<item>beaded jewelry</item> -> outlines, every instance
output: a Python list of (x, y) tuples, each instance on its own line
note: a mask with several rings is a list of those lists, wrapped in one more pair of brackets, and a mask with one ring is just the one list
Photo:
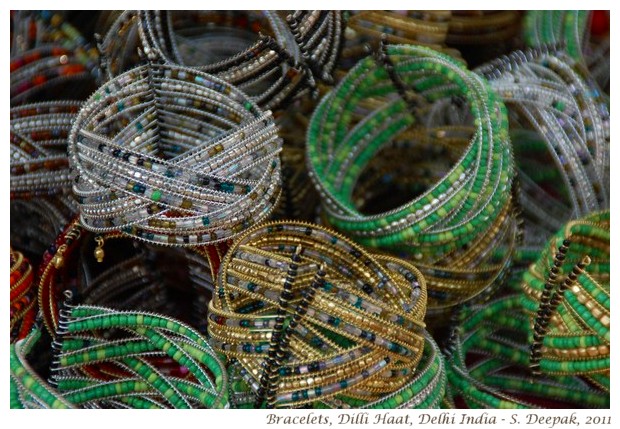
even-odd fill
[(591, 385), (578, 377), (567, 375), (555, 375), (535, 376), (528, 373), (530, 351), (528, 345), (528, 317), (521, 306), (521, 296), (513, 295), (479, 306), (473, 306), (463, 312), (460, 325), (456, 327), (447, 349), (447, 371), (450, 390), (457, 400), (462, 400), (468, 408), (527, 408), (556, 407), (569, 408), (573, 407), (604, 408), (609, 407), (609, 395), (593, 389)]
[(523, 305), (530, 319), (530, 342), (531, 346), (530, 363), (533, 372), (557, 375), (582, 375), (604, 392), (609, 392), (610, 384), (610, 212), (606, 211), (591, 214), (584, 218), (568, 222), (551, 240), (538, 259), (523, 276)]
[[(506, 110), (485, 82), (452, 58), (424, 47), (398, 45), (387, 47), (379, 63), (370, 57), (358, 63), (331, 93), (323, 99), (313, 115), (307, 137), (307, 155), (310, 175), (321, 196), (326, 219), (330, 224), (362, 244), (406, 255), (414, 259), (429, 283), (429, 309), (444, 308), (475, 298), (493, 284), (498, 285), (509, 264), (512, 245), (515, 237), (510, 188), (514, 173), (508, 134)], [(414, 125), (429, 121), (435, 124), (443, 111), (454, 102), (464, 106), (463, 99), (467, 101), (470, 118), (466, 122), (473, 123), (473, 135), (457, 163), (437, 181), (412, 200), (395, 209), (372, 215), (362, 214), (351, 197), (357, 182), (371, 159), (393, 139)], [(453, 138), (453, 132), (430, 132), (429, 138)], [(364, 102), (370, 103), (377, 98), (381, 99), (370, 112), (362, 108)]]
[(142, 46), (146, 53), (168, 64), (185, 66), (218, 76), (243, 90), (260, 106), (267, 109), (276, 109), (311, 89), (315, 90), (317, 81), (331, 82), (341, 46), (344, 23), (341, 11), (295, 11), (283, 19), (280, 13), (273, 11), (234, 13), (222, 11), (189, 11), (181, 12), (159, 11), (126, 12), (117, 19), (100, 46), (108, 59), (104, 61), (109, 76), (123, 67), (116, 64), (111, 64), (117, 53), (126, 49), (118, 41), (119, 31), (128, 38), (134, 37), (136, 26), (139, 32)]
[(74, 180), (73, 190), (80, 204), (80, 221), (88, 230), (99, 233), (118, 231), (147, 242), (176, 246), (195, 246), (228, 240), (246, 228), (268, 217), (276, 203), (280, 192), (280, 163), (278, 154), (281, 149), (281, 142), (270, 112), (263, 112), (239, 90), (218, 78), (189, 68), (149, 63), (121, 75), (102, 86), (82, 107), (69, 136), (69, 154)]
[[(215, 295), (209, 306), (209, 332), (214, 346), (239, 363), (238, 374), (254, 391), (256, 406), (291, 407), (302, 405), (337, 407), (333, 399), (353, 407), (377, 401), (409, 384), (421, 359), (426, 341), (422, 321), (426, 306), (426, 291), (424, 279), (414, 267), (403, 261), (383, 256), (372, 256), (339, 234), (311, 224), (292, 222), (275, 222), (256, 227), (243, 234), (233, 245), (223, 260)], [(434, 365), (432, 371), (441, 371)]]
[(10, 169), (11, 199), (17, 198), (28, 199), (70, 193), (70, 184), (68, 162), (66, 151), (67, 138), (72, 124), (81, 103), (76, 101), (55, 101), (43, 103), (22, 105), (11, 109), (10, 136), (11, 140), (11, 165)]
[(89, 408), (228, 408), (227, 376), (225, 368), (203, 336), (188, 326), (159, 314), (133, 311), (120, 312), (97, 306), (74, 306), (65, 301), (58, 330), (53, 346), (58, 351), (52, 369), (51, 380), (65, 398), (80, 407)]
[(73, 404), (65, 399), (60, 393), (41, 378), (28, 361), (28, 356), (40, 340), (42, 333), (38, 328), (34, 328), (26, 338), (18, 341), (10, 346), (10, 387), (11, 391), (10, 398), (10, 409), (54, 408), (59, 409), (75, 408)]
[[(89, 45), (84, 38), (71, 24), (65, 21), (60, 14), (47, 11), (35, 12), (15, 13), (15, 29), (12, 40), (11, 61), (11, 105), (17, 105), (30, 100), (44, 91), (56, 89), (65, 84), (73, 84), (71, 92), (75, 94), (80, 84), (85, 87), (93, 82), (98, 62), (98, 51)], [(55, 91), (53, 98), (60, 98), (63, 94)]]
[(511, 121), (512, 139), (515, 149), (520, 181), (520, 205), (527, 223), (525, 231), (526, 244), (535, 245), (538, 250), (553, 233), (568, 219), (580, 217), (591, 212), (607, 208), (609, 204), (609, 172), (610, 116), (609, 109), (598, 87), (583, 66), (560, 51), (553, 49), (541, 49), (522, 52), (518, 51), (479, 68), (478, 72), (489, 80), (492, 87), (508, 106)]
[(452, 12), (448, 11), (396, 11), (364, 10), (366, 11), (353, 11), (347, 21), (347, 25), (341, 63), (343, 68), (348, 70), (372, 51), (378, 49), (380, 42), (383, 38), (390, 44), (408, 44), (426, 46), (445, 53), (457, 58), (461, 58), (459, 50), (448, 48), (445, 43)]

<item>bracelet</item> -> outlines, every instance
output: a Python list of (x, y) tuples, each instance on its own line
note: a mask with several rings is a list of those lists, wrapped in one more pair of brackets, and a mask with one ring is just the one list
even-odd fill
[[(362, 244), (413, 258), (429, 282), (429, 310), (445, 308), (474, 298), (498, 284), (507, 271), (516, 234), (510, 191), (514, 172), (508, 136), (506, 110), (485, 82), (452, 58), (423, 47), (399, 45), (386, 47), (380, 63), (369, 57), (359, 63), (319, 105), (312, 117), (307, 139), (307, 155), (310, 175), (321, 196), (326, 222)], [(361, 213), (351, 198), (354, 187), (370, 161), (392, 140), (428, 115), (427, 123), (438, 121), (455, 97), (465, 97), (474, 125), (474, 132), (455, 165), (430, 187), (397, 208), (371, 215)], [(358, 112), (363, 102), (390, 95), (400, 97), (377, 103), (370, 113)], [(438, 132), (425, 139), (454, 139), (454, 133)], [(416, 92), (412, 95), (406, 85), (411, 85)]]
[(240, 376), (251, 388), (255, 396), (255, 407), (288, 407), (321, 402), (329, 403), (335, 395), (342, 400), (372, 402), (403, 387), (414, 375), (424, 349), (423, 319), (426, 307), (426, 285), (420, 272), (408, 263), (386, 256), (372, 256), (343, 236), (315, 225), (297, 222), (272, 222), (253, 228), (238, 238), (224, 258), (217, 281), (217, 292), (209, 305), (209, 331), (212, 345), (241, 365)]
[(33, 270), (30, 263), (20, 251), (14, 251), (11, 247), (10, 254), (10, 323), (11, 343), (26, 337), (33, 326), (37, 310), (36, 289)]
[(65, 193), (70, 194), (70, 183), (66, 150), (66, 140), (73, 121), (77, 114), (80, 103), (72, 101), (54, 101), (43, 103), (22, 105), (11, 109), (11, 136), (11, 165), (10, 169), (11, 189), (11, 199), (18, 198), (30, 199), (36, 197), (43, 197)]
[(60, 393), (41, 378), (33, 368), (28, 360), (28, 356), (40, 340), (42, 335), (41, 330), (35, 328), (23, 339), (18, 341), (10, 346), (10, 396), (11, 400), (10, 405), (10, 409), (57, 408), (74, 408), (74, 405), (65, 399)]
[(226, 369), (204, 338), (190, 327), (173, 319), (153, 313), (130, 311), (121, 312), (99, 306), (73, 305), (65, 302), (53, 347), (57, 352), (51, 371), (51, 381), (67, 400), (80, 407), (89, 408), (228, 408)]
[(591, 213), (583, 218), (568, 222), (550, 241), (540, 254), (539, 258), (523, 276), (523, 305), (530, 319), (530, 339), (531, 343), (530, 366), (533, 372), (557, 375), (582, 375), (603, 392), (609, 392), (610, 384), (610, 211)]
[[(63, 230), (44, 253), (39, 269), (37, 289), (43, 324), (50, 336), (54, 337), (58, 328), (60, 305), (63, 299), (62, 291), (69, 290), (74, 300), (81, 304), (106, 306), (120, 310), (152, 311), (170, 316), (189, 324), (202, 332), (206, 332), (206, 321), (204, 309), (213, 292), (213, 279), (228, 245), (224, 243), (191, 248), (191, 257), (185, 249), (155, 247), (133, 240), (118, 232), (111, 232), (103, 234), (92, 234), (85, 230), (76, 217)], [(187, 282), (180, 282), (185, 272), (187, 276)]]
[(590, 212), (604, 209), (609, 206), (609, 185), (610, 116), (609, 108), (597, 86), (583, 66), (563, 53), (552, 48), (513, 52), (508, 56), (481, 67), (477, 71), (490, 81), (492, 87), (506, 103), (511, 116), (511, 139), (514, 145), (520, 180), (520, 205), (527, 224), (525, 230), (526, 243), (542, 247), (550, 236), (572, 217), (581, 217)]
[(263, 112), (240, 91), (220, 79), (189, 68), (149, 63), (121, 75), (102, 86), (81, 108), (69, 137), (69, 160), (74, 173), (73, 190), (80, 206), (80, 221), (86, 229), (99, 233), (119, 231), (143, 241), (172, 246), (196, 246), (229, 240), (243, 230), (269, 216), (277, 201), (280, 191), (280, 163), (278, 155), (282, 142), (269, 112)]
[(445, 43), (451, 15), (451, 11), (391, 11), (368, 10), (352, 12), (347, 22), (347, 28), (345, 34), (345, 44), (343, 48), (341, 63), (346, 70), (350, 69), (360, 60), (369, 54), (371, 50), (377, 50), (382, 39), (391, 44), (407, 44), (427, 46), (435, 50), (443, 52), (457, 58), (461, 58), (460, 52), (456, 49), (448, 48)]
[(537, 408), (549, 406), (567, 408), (575, 407), (596, 408), (609, 408), (609, 395), (593, 389), (592, 385), (575, 376), (534, 375), (529, 372), (528, 317), (521, 305), (521, 295), (512, 295), (484, 304), (464, 309), (460, 326), (455, 328), (446, 349), (447, 371), (449, 385), (454, 395), (470, 408)]
[[(165, 63), (193, 68), (219, 77), (243, 90), (261, 107), (267, 109), (281, 108), (290, 101), (306, 93), (309, 88), (315, 91), (317, 81), (331, 82), (340, 50), (345, 22), (340, 11), (296, 11), (287, 16), (286, 21), (275, 11), (236, 13), (221, 11), (139, 11), (123, 13), (112, 26), (101, 44), (105, 67), (110, 77), (123, 68), (126, 49), (119, 41), (118, 35), (126, 37), (131, 45), (137, 26), (141, 44), (146, 54)], [(121, 52), (122, 64), (110, 64)]]

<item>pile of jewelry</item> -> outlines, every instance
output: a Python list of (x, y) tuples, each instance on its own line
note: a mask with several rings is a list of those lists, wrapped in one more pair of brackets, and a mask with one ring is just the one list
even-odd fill
[(274, 409), (609, 408), (611, 387), (610, 280), (610, 192), (609, 11), (330, 11), (326, 10), (200, 11), (126, 10), (118, 11), (11, 11), (10, 183), (10, 408), (139, 409), (188, 408)]

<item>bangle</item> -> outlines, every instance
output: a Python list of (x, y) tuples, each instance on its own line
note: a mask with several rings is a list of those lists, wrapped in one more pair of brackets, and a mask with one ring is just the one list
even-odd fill
[(224, 258), (218, 278), (216, 294), (209, 305), (209, 332), (213, 346), (240, 363), (239, 376), (253, 389), (255, 406), (284, 407), (322, 403), (333, 406), (332, 397), (345, 401), (373, 402), (405, 386), (415, 375), (415, 370), (422, 357), (425, 341), (423, 319), (426, 307), (426, 291), (424, 279), (416, 268), (395, 258), (371, 255), (339, 234), (312, 224), (293, 222), (272, 222), (253, 228), (238, 238)]
[(346, 70), (352, 67), (360, 60), (369, 54), (369, 50), (375, 50), (379, 47), (379, 43), (383, 39), (391, 44), (408, 44), (426, 46), (445, 53), (457, 58), (461, 57), (459, 50), (448, 48), (445, 43), (451, 15), (451, 11), (410, 11), (402, 12), (390, 11), (371, 10), (352, 12), (348, 20), (341, 62)]
[(69, 160), (74, 172), (73, 190), (80, 206), (80, 221), (86, 229), (99, 233), (119, 231), (143, 241), (172, 246), (194, 246), (226, 241), (253, 224), (269, 216), (277, 201), (280, 191), (280, 160), (281, 142), (270, 112), (263, 112), (238, 89), (215, 77), (189, 68), (149, 63), (121, 75), (102, 86), (81, 108), (69, 137)]
[(62, 395), (39, 376), (28, 360), (28, 356), (41, 340), (42, 334), (40, 329), (35, 328), (23, 339), (10, 346), (10, 409), (57, 408), (74, 408), (74, 405), (65, 399)]
[(604, 392), (609, 392), (610, 384), (610, 211), (593, 213), (583, 218), (568, 222), (550, 241), (540, 254), (539, 258), (523, 276), (523, 305), (530, 319), (530, 338), (531, 344), (530, 365), (533, 372), (557, 375), (581, 375)]
[[(172, 316), (191, 325), (206, 333), (206, 320), (204, 316), (204, 309), (213, 291), (213, 272), (217, 272), (220, 260), (228, 247), (223, 243), (192, 248), (191, 258), (179, 249), (153, 247), (130, 239), (118, 232), (93, 235), (84, 230), (76, 217), (63, 230), (43, 255), (38, 276), (38, 301), (45, 329), (53, 338), (58, 328), (59, 310), (63, 297), (62, 290), (69, 290), (74, 300), (82, 304), (107, 306), (120, 310), (132, 310), (151, 311)], [(178, 282), (186, 274), (188, 282)], [(195, 311), (186, 311), (189, 306)]]
[(70, 194), (70, 183), (66, 150), (66, 139), (73, 121), (77, 114), (80, 103), (72, 101), (54, 101), (43, 103), (22, 105), (11, 109), (11, 135), (11, 165), (10, 169), (11, 183), (11, 199), (17, 198), (30, 199), (28, 198), (51, 196), (64, 193)]
[(226, 369), (204, 338), (190, 327), (171, 318), (152, 313), (133, 311), (118, 311), (102, 307), (81, 305), (75, 306), (65, 302), (53, 347), (57, 352), (51, 371), (51, 380), (67, 400), (80, 407), (127, 408), (228, 408)]
[(146, 54), (165, 63), (189, 67), (217, 76), (238, 87), (246, 93), (261, 107), (267, 109), (279, 109), (293, 99), (307, 92), (308, 88), (316, 91), (316, 80), (331, 82), (341, 46), (344, 22), (340, 11), (295, 11), (284, 19), (275, 11), (236, 13), (221, 11), (138, 11), (124, 13), (111, 28), (101, 46), (108, 59), (103, 61), (111, 67), (106, 67), (110, 76), (119, 69), (118, 65), (111, 65), (115, 55), (125, 49), (118, 42), (118, 30), (122, 29), (127, 38), (134, 36), (137, 28), (142, 46)]
[(609, 170), (610, 120), (609, 108), (597, 86), (583, 66), (562, 52), (552, 48), (544, 48), (536, 50), (519, 51), (481, 67), (476, 71), (489, 80), (492, 87), (507, 105), (511, 116), (511, 134), (520, 175), (520, 205), (526, 222), (525, 235), (526, 244), (540, 248), (552, 234), (556, 231), (571, 217), (580, 217), (591, 212), (607, 208), (609, 204)]
[[(429, 285), (429, 309), (443, 309), (474, 298), (498, 284), (507, 271), (515, 238), (515, 226), (511, 205), (511, 183), (514, 175), (505, 108), (483, 80), (467, 70), (454, 59), (424, 47), (398, 45), (386, 47), (379, 65), (371, 56), (357, 64), (331, 93), (322, 100), (312, 117), (307, 137), (307, 156), (310, 175), (321, 196), (326, 222), (360, 243), (411, 257), (424, 273)], [(354, 187), (369, 163), (392, 140), (420, 121), (435, 123), (459, 96), (466, 99), (469, 112), (473, 117), (474, 132), (456, 164), (438, 180), (413, 199), (395, 209), (372, 215), (361, 213), (351, 198)], [(463, 131), (430, 133), (425, 141), (444, 138), (453, 139)], [(364, 102), (371, 104), (372, 99), (379, 99), (370, 113), (360, 109)], [(412, 95), (407, 85), (417, 92)], [(379, 98), (393, 96), (389, 101)]]
[(99, 26), (100, 34), (95, 34), (97, 41), (97, 46), (100, 53), (101, 83), (110, 80), (119, 75), (139, 65), (141, 61), (139, 50), (140, 42), (140, 38), (138, 34), (138, 19), (137, 15), (134, 11), (126, 10), (116, 14), (111, 13), (107, 22), (103, 23)]
[(11, 248), (10, 253), (10, 323), (11, 343), (26, 337), (33, 326), (37, 310), (36, 289), (33, 270), (30, 263), (21, 252), (15, 251)]
[(453, 394), (469, 408), (538, 408), (545, 406), (568, 408), (572, 407), (601, 408), (609, 408), (609, 394), (594, 390), (591, 385), (574, 376), (533, 375), (529, 372), (528, 317), (521, 305), (522, 296), (512, 295), (481, 305), (472, 306), (463, 310), (460, 325), (454, 329), (446, 349), (446, 353), (448, 381)]

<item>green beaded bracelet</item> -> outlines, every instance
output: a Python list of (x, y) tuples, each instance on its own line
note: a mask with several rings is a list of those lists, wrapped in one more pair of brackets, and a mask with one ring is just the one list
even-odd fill
[[(499, 280), (508, 266), (515, 230), (511, 208), (511, 184), (515, 174), (508, 134), (508, 121), (505, 107), (483, 79), (467, 70), (462, 64), (448, 56), (424, 47), (407, 45), (395, 45), (386, 47), (382, 64), (371, 57), (361, 60), (321, 102), (313, 114), (307, 136), (307, 159), (310, 175), (321, 196), (326, 221), (340, 231), (362, 244), (413, 257), (429, 282), (429, 309), (445, 308), (473, 299)], [(471, 140), (458, 161), (439, 181), (412, 200), (394, 209), (375, 215), (361, 213), (352, 199), (353, 190), (368, 164), (391, 141), (411, 127), (419, 127), (430, 121), (453, 102), (467, 105), (468, 110), (462, 118), (466, 125), (473, 126)], [(378, 104), (379, 108), (368, 112), (365, 106)]]

